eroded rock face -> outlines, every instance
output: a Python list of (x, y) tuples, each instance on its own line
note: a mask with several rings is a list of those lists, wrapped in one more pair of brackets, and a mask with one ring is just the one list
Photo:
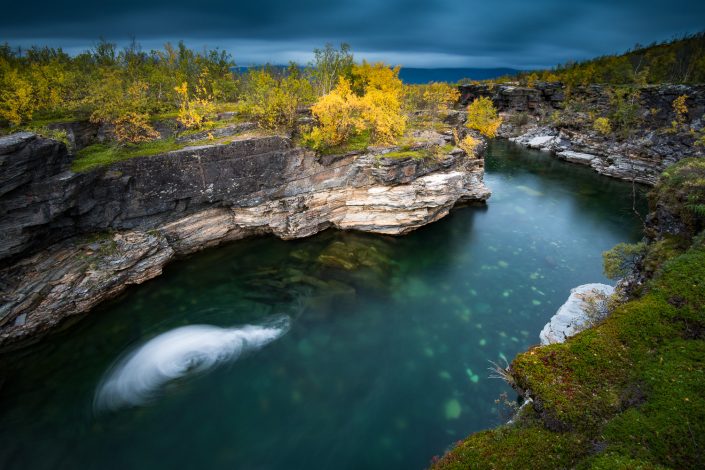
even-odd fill
[[(132, 159), (79, 175), (69, 171), (70, 159), (62, 145), (28, 134), (0, 139), (0, 155), (3, 159), (0, 204), (2, 223), (10, 235), (0, 245), (2, 300), (0, 311), (0, 348), (47, 330), (67, 316), (83, 313), (132, 284), (140, 283), (161, 273), (161, 267), (175, 256), (187, 254), (228, 241), (261, 234), (273, 234), (284, 239), (306, 237), (331, 227), (395, 235), (403, 234), (444, 217), (459, 202), (485, 201), (491, 193), (483, 184), (483, 160), (456, 150), (440, 158), (416, 159), (385, 158), (383, 154), (344, 155), (319, 158), (282, 137), (259, 137), (217, 146), (192, 147), (158, 156)], [(90, 233), (114, 233), (99, 242), (87, 240)], [(48, 160), (52, 162), (51, 172), (37, 162)], [(47, 154), (36, 162), (36, 148)]]
[[(555, 83), (537, 83), (534, 88), (506, 85), (491, 86), (483, 84), (461, 86), (461, 104), (467, 104), (479, 96), (490, 97), (504, 119), (498, 134), (528, 147), (547, 151), (561, 159), (574, 163), (591, 166), (596, 172), (613, 177), (653, 185), (665, 168), (683, 158), (705, 156), (705, 147), (694, 144), (697, 133), (703, 131), (705, 108), (705, 85), (688, 86), (680, 85), (648, 86), (639, 90), (637, 126), (625, 137), (616, 134), (602, 135), (593, 129), (593, 116), (609, 116), (612, 112), (609, 89), (599, 85), (576, 87), (571, 91), (570, 101), (580, 103), (580, 108), (591, 112), (565, 109), (567, 101), (562, 85)], [(678, 132), (668, 131), (674, 118), (672, 101), (683, 94), (687, 96), (688, 115), (686, 119), (695, 134), (683, 129)], [(555, 122), (550, 118), (556, 112), (567, 118)]]
[(0, 346), (38, 338), (38, 334), (55, 327), (68, 316), (87, 312), (102, 301), (115, 296), (129, 285), (138, 284), (161, 274), (163, 265), (173, 258), (174, 252), (163, 236), (130, 230), (97, 240), (78, 243), (70, 241), (53, 246), (2, 271), (3, 303), (0, 309)]
[(575, 131), (561, 130), (543, 126), (534, 128), (518, 136), (508, 138), (512, 141), (527, 147), (550, 152), (559, 159), (592, 167), (597, 172), (604, 175), (649, 185), (654, 185), (663, 171), (670, 165), (687, 156), (701, 156), (697, 146), (687, 150), (681, 149), (677, 140), (663, 135), (657, 136), (653, 134), (644, 139), (629, 140), (621, 142)]

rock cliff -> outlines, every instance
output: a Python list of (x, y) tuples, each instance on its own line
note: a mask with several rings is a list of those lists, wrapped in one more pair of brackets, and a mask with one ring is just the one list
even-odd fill
[[(559, 83), (538, 83), (532, 88), (509, 85), (478, 84), (461, 86), (461, 104), (466, 105), (479, 96), (490, 97), (504, 119), (499, 135), (523, 145), (547, 151), (564, 160), (590, 166), (597, 172), (613, 177), (653, 185), (665, 168), (683, 158), (705, 156), (705, 147), (694, 143), (703, 133), (705, 109), (705, 86), (666, 85), (641, 87), (634, 97), (633, 125), (628, 129), (603, 135), (593, 128), (595, 117), (615, 115), (615, 88), (596, 85), (575, 88), (569, 91)], [(672, 122), (675, 118), (672, 101), (683, 95), (687, 96), (685, 125), (673, 132)]]
[(27, 133), (0, 138), (0, 215), (3, 237), (0, 241), (0, 281), (3, 293), (0, 309), (0, 348), (50, 329), (68, 316), (86, 312), (102, 300), (114, 296), (130, 284), (140, 283), (161, 273), (162, 266), (174, 257), (247, 236), (270, 234), (286, 239), (309, 236), (331, 227), (395, 235), (403, 234), (443, 217), (459, 202), (484, 201), (491, 195), (483, 183), (483, 160), (454, 148), (449, 154), (432, 158), (386, 158), (382, 148), (375, 153), (321, 157), (293, 145), (288, 138), (276, 136), (237, 140), (227, 144), (186, 148), (163, 155), (131, 159), (85, 173), (70, 172), (71, 157), (62, 144)]

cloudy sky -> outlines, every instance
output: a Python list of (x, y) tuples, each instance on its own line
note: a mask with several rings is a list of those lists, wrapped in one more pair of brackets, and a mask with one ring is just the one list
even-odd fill
[(182, 39), (191, 47), (217, 47), (229, 50), (239, 65), (265, 63), (308, 62), (311, 50), (328, 42), (350, 44), (357, 57), (414, 67), (505, 67), (528, 68), (551, 66), (572, 59), (582, 59), (613, 52), (621, 52), (637, 43), (646, 44), (705, 29), (705, 1), (699, 0), (495, 0), (231, 0), (75, 0), (71, 2), (36, 0), (26, 4), (15, 1), (4, 6), (0, 21), (0, 41), (20, 46), (34, 44), (60, 46), (72, 54), (91, 47), (100, 36), (123, 45), (133, 36), (147, 49), (160, 47), (164, 42)]

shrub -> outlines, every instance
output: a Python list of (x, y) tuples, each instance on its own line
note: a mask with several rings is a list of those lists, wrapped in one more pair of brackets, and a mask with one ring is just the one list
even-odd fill
[(610, 91), (610, 102), (612, 109), (610, 119), (616, 129), (623, 137), (628, 135), (640, 121), (639, 113), (640, 109), (639, 100), (640, 102), (640, 93), (637, 89), (621, 88), (616, 88)]
[(696, 147), (697, 146), (701, 146), (705, 147), (705, 130), (697, 139), (695, 142)]
[(539, 76), (535, 73), (533, 72), (527, 76), (525, 81), (525, 85), (530, 88), (534, 88), (536, 84), (539, 80)]
[(680, 95), (672, 102), (672, 106), (674, 113), (674, 119), (671, 124), (671, 131), (675, 133), (682, 129), (684, 126), (687, 118), (688, 110), (686, 103), (688, 96), (686, 95)]
[(474, 100), (467, 108), (468, 115), (466, 125), (469, 129), (473, 129), (490, 138), (495, 137), (498, 129), (502, 122), (502, 118), (498, 116), (497, 111), (494, 106), (491, 99), (486, 97), (481, 97)]
[(593, 129), (599, 133), (603, 135), (609, 135), (612, 131), (612, 127), (608, 117), (600, 117), (594, 120)]
[(382, 63), (370, 64), (364, 61), (361, 65), (355, 65), (352, 72), (353, 78), (353, 90), (357, 85), (361, 98), (360, 102), (362, 111), (361, 116), (371, 134), (372, 141), (379, 144), (392, 144), (396, 142), (397, 138), (403, 134), (406, 127), (406, 118), (402, 112), (402, 99), (403, 85), (398, 76), (399, 67), (390, 67)]
[(393, 144), (406, 128), (406, 119), (401, 110), (402, 84), (398, 77), (399, 68), (391, 68), (381, 63), (373, 64), (364, 63), (353, 67), (351, 82), (344, 77), (340, 77), (338, 84), (332, 92), (319, 98), (311, 109), (318, 123), (305, 138), (305, 143), (318, 150), (343, 144), (354, 135), (364, 132), (369, 132), (371, 141), (380, 144)]
[(475, 151), (481, 142), (477, 139), (470, 135), (465, 136), (463, 139), (460, 139), (457, 130), (453, 129), (453, 134), (456, 145), (462, 150), (469, 156), (475, 156)]
[(313, 115), (318, 123), (305, 138), (307, 144), (317, 150), (340, 145), (345, 142), (356, 132), (361, 132), (365, 127), (361, 115), (361, 106), (359, 97), (352, 93), (349, 80), (341, 77), (334, 90), (318, 99), (311, 109)]
[(298, 107), (304, 103), (310, 103), (313, 98), (313, 89), (309, 81), (301, 77), (297, 67), (291, 66), (283, 77), (277, 76), (268, 69), (254, 69), (249, 71), (245, 79), (244, 93), (242, 99), (241, 110), (256, 120), (260, 127), (271, 130), (282, 129), (292, 129), (295, 125)]
[(149, 123), (148, 115), (134, 112), (128, 112), (114, 121), (114, 130), (116, 139), (121, 143), (136, 143), (149, 141), (160, 137), (160, 135)]
[(423, 92), (422, 96), (424, 107), (429, 110), (432, 120), (435, 120), (447, 113), (452, 106), (460, 98), (460, 93), (457, 88), (446, 83), (438, 83), (434, 82), (425, 86)]
[(376, 144), (390, 145), (395, 143), (398, 137), (402, 136), (406, 126), (406, 118), (401, 112), (401, 103), (398, 96), (391, 93), (380, 90), (373, 89), (365, 93), (361, 100), (362, 112), (361, 117), (370, 130), (372, 139)]
[(187, 129), (192, 129), (201, 127), (207, 120), (208, 116), (212, 114), (215, 108), (211, 98), (206, 92), (204, 88), (198, 87), (196, 96), (190, 96), (187, 82), (183, 82), (180, 86), (175, 87), (174, 89), (179, 97), (180, 104), (177, 121)]
[(0, 76), (0, 119), (5, 120), (15, 126), (30, 120), (36, 109), (36, 105), (33, 99), (33, 88), (31, 84), (20, 76), (17, 71), (13, 69), (8, 71)]
[(334, 48), (332, 44), (326, 44), (324, 49), (314, 49), (314, 62), (311, 68), (311, 76), (315, 91), (317, 96), (322, 96), (331, 92), (337, 84), (340, 76), (349, 78), (354, 64), (353, 55), (348, 44), (341, 43), (339, 49)]
[(646, 246), (643, 242), (634, 244), (622, 243), (616, 245), (611, 249), (603, 252), (603, 266), (605, 275), (611, 279), (617, 279), (622, 278), (630, 274), (645, 254)]
[(83, 100), (83, 105), (92, 110), (89, 118), (91, 122), (114, 125), (117, 119), (129, 112), (144, 113), (147, 107), (147, 97), (149, 90), (148, 84), (139, 80), (128, 82), (123, 78), (117, 70), (105, 69), (100, 72), (100, 78), (91, 85), (90, 94)]
[(671, 213), (676, 216), (687, 225), (692, 235), (698, 233), (705, 225), (705, 160), (696, 157), (684, 159), (666, 169), (651, 195), (657, 204), (664, 207)]

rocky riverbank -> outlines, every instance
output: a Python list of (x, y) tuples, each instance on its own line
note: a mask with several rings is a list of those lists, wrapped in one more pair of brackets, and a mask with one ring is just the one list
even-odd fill
[[(479, 96), (490, 97), (504, 119), (498, 134), (525, 146), (550, 152), (558, 158), (574, 163), (591, 166), (596, 172), (612, 177), (653, 185), (665, 168), (684, 158), (705, 156), (705, 146), (696, 143), (705, 133), (705, 86), (686, 86), (682, 85), (650, 86), (633, 89), (617, 89), (613, 87), (594, 85), (569, 90), (557, 83), (538, 83), (533, 87), (479, 84), (461, 86), (461, 104), (467, 104)], [(686, 96), (684, 103), (687, 111), (679, 118), (676, 114), (672, 103), (680, 96)], [(596, 130), (595, 121), (601, 117), (612, 122), (609, 129)], [(621, 128), (617, 129), (618, 119), (625, 120)], [(679, 119), (681, 123), (674, 127), (673, 122)]]
[(434, 139), (446, 144), (447, 153), (427, 158), (386, 158), (389, 148), (364, 153), (318, 157), (281, 136), (248, 138), (221, 145), (191, 147), (162, 155), (130, 159), (84, 173), (70, 172), (71, 156), (64, 145), (26, 132), (0, 138), (0, 209), (3, 238), (0, 242), (0, 280), (3, 292), (0, 310), (0, 347), (7, 348), (52, 329), (68, 316), (85, 313), (102, 301), (118, 294), (130, 284), (136, 284), (159, 275), (163, 266), (175, 257), (243, 237), (270, 234), (286, 239), (306, 237), (329, 228), (395, 235), (403, 234), (444, 217), (456, 203), (485, 201), (491, 193), (483, 184), (483, 160), (448, 144), (452, 137), (436, 133)]
[[(527, 405), (515, 408), (516, 416), (506, 425), (469, 436), (432, 465), (436, 469), (501, 468), (537, 468), (694, 468), (702, 465), (701, 450), (705, 444), (705, 370), (702, 359), (705, 352), (705, 181), (705, 160), (693, 158), (674, 163), (661, 177), (651, 195), (651, 212), (646, 221), (645, 242), (618, 250), (610, 256), (613, 265), (632, 281), (620, 287), (629, 297), (605, 303), (609, 316), (585, 303), (585, 292), (599, 290), (609, 294), (610, 286), (588, 285), (573, 290), (569, 300), (545, 328), (540, 336), (542, 344), (516, 356), (506, 368), (497, 367), (496, 373), (517, 391)], [(592, 325), (579, 333), (586, 319)], [(589, 310), (599, 314), (590, 321)]]

